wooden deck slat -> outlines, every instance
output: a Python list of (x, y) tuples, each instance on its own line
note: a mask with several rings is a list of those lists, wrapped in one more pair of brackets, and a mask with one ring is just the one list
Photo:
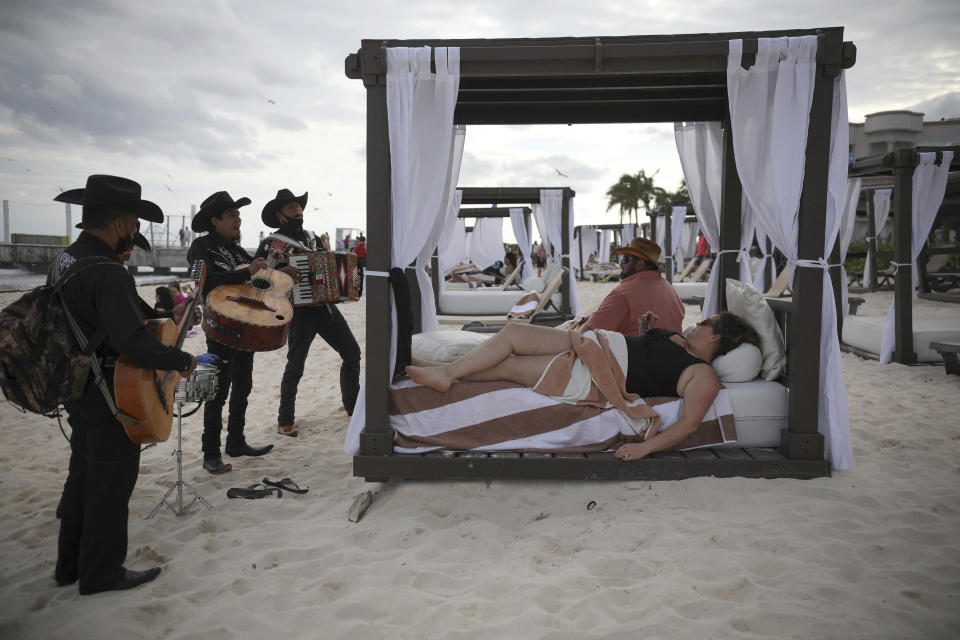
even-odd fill
[(750, 448), (744, 449), (752, 458), (759, 460), (785, 460), (784, 456), (778, 451), (772, 448)]
[(685, 458), (691, 460), (714, 460), (718, 458), (717, 454), (711, 449), (696, 449), (694, 450), (686, 451), (682, 452)]
[(747, 452), (740, 448), (718, 448), (713, 450), (717, 456), (722, 459), (733, 460), (751, 460), (753, 459)]
[(528, 478), (550, 479), (625, 480), (675, 480), (702, 476), (768, 478), (789, 478), (806, 479), (831, 476), (830, 462), (826, 460), (787, 460), (771, 449), (760, 450), (751, 460), (715, 458), (700, 459), (661, 457), (625, 462), (611, 458), (572, 457), (534, 458), (524, 456), (516, 458), (494, 458), (486, 456), (428, 457), (410, 454), (398, 454), (387, 456), (354, 456), (354, 475), (377, 481), (387, 478), (432, 479)]

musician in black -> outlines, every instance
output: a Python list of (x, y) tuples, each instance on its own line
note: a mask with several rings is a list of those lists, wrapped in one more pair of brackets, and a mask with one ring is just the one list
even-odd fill
[[(299, 382), (303, 374), (306, 357), (316, 334), (325, 340), (341, 357), (340, 382), (342, 403), (348, 415), (352, 415), (359, 390), (360, 360), (360, 348), (345, 319), (334, 304), (321, 304), (316, 306), (295, 307), (288, 339), (287, 363), (283, 374), (278, 415), (278, 434), (297, 437), (298, 431), (295, 426), (295, 403)], [(306, 204), (308, 194), (297, 197), (288, 189), (280, 189), (275, 198), (266, 204), (262, 212), (262, 220), (265, 225), (278, 230), (262, 242), (258, 255), (272, 248), (293, 247), (294, 253), (320, 250), (319, 239), (314, 233), (303, 229), (303, 208)]]
[[(245, 414), (252, 385), (252, 374), (254, 353), (227, 346), (207, 337), (207, 351), (219, 356), (219, 384), (216, 396), (206, 401), (204, 412), (204, 429), (202, 438), (203, 468), (214, 475), (232, 470), (232, 465), (223, 463), (220, 451), (223, 408), (229, 393), (229, 411), (225, 452), (230, 457), (265, 455), (273, 448), (272, 444), (259, 447), (249, 445), (244, 437)], [(188, 251), (188, 261), (191, 265), (198, 260), (203, 260), (207, 267), (205, 286), (201, 293), (204, 297), (215, 287), (225, 284), (237, 284), (250, 281), (251, 276), (267, 266), (264, 257), (252, 258), (239, 244), (241, 222), (239, 208), (251, 203), (246, 196), (234, 201), (226, 191), (219, 191), (208, 197), (192, 220), (191, 227), (194, 232), (208, 234), (194, 239)], [(250, 264), (245, 269), (235, 269), (241, 264)]]
[(80, 594), (132, 588), (158, 577), (160, 566), (142, 571), (126, 570), (128, 503), (139, 474), (139, 446), (128, 438), (115, 412), (115, 399), (112, 394), (115, 359), (122, 354), (138, 367), (189, 374), (196, 366), (196, 358), (176, 347), (164, 345), (146, 329), (135, 282), (117, 257), (133, 244), (139, 218), (159, 223), (164, 218), (156, 204), (142, 199), (139, 183), (115, 176), (91, 175), (84, 188), (65, 191), (54, 200), (83, 205), (83, 232), (59, 257), (61, 273), (83, 257), (102, 257), (104, 261), (81, 271), (63, 287), (64, 300), (87, 339), (100, 345), (94, 350), (103, 367), (106, 383), (102, 388), (91, 376), (83, 397), (66, 405), (72, 430), (69, 469), (60, 504), (61, 518), (55, 578), (59, 587), (78, 582)]

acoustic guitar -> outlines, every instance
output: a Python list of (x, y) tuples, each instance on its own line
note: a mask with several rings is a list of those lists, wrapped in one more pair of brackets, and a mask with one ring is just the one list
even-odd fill
[[(209, 337), (223, 344), (245, 351), (269, 351), (278, 349), (286, 343), (293, 315), (293, 309), (291, 300), (294, 281), (290, 276), (274, 268), (283, 255), (274, 251), (267, 259), (267, 268), (258, 271), (248, 283), (219, 285), (206, 294), (202, 327)], [(249, 265), (240, 265), (237, 269), (243, 269)]]
[[(172, 428), (175, 388), (181, 377), (179, 372), (144, 369), (134, 365), (122, 354), (117, 360), (114, 378), (114, 392), (119, 413), (118, 417), (131, 441), (141, 444), (164, 442), (168, 439)], [(192, 318), (200, 297), (195, 295), (185, 312), (179, 326), (170, 318), (151, 319), (147, 323), (147, 327), (161, 343), (180, 348), (192, 323)], [(200, 263), (200, 279), (197, 290), (201, 292), (206, 276), (205, 265)]]

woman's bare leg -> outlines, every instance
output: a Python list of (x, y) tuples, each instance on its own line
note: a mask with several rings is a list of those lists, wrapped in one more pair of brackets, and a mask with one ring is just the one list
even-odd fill
[[(552, 356), (571, 349), (570, 333), (564, 330), (518, 323), (507, 325), (500, 331), (465, 355), (453, 362), (439, 367), (424, 367), (411, 366), (405, 369), (412, 380), (439, 391), (446, 391), (455, 380), (472, 376), (495, 368), (511, 356)], [(529, 371), (524, 370), (524, 379), (529, 379)], [(540, 373), (546, 365), (544, 361)]]

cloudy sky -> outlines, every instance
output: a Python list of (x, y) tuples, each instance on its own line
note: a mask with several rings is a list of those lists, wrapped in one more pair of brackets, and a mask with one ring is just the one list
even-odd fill
[[(131, 0), (2, 0), (0, 19), (0, 199), (10, 200), (11, 232), (64, 234), (64, 206), (50, 201), (62, 189), (80, 187), (90, 172), (128, 176), (142, 183), (145, 197), (159, 203), (176, 227), (209, 194), (220, 189), (254, 200), (244, 213), (244, 236), (251, 239), (262, 229), (259, 211), (281, 186), (308, 193), (307, 226), (318, 231), (365, 226), (364, 90), (361, 82), (344, 77), (344, 56), (358, 49), (362, 38), (473, 38), (658, 34), (759, 30), (843, 25), (858, 48), (858, 64), (847, 74), (851, 122), (876, 111), (909, 107), (960, 90), (960, 1), (918, 0), (907, 5), (889, 0), (813, 0), (785, 3), (768, 0), (624, 0), (616, 2), (487, 0), (483, 2), (278, 0), (193, 0), (150, 2)], [(664, 188), (675, 189), (682, 179), (670, 125), (587, 125), (571, 127), (469, 127), (460, 184), (470, 186), (568, 185), (577, 190), (577, 223), (616, 221), (616, 211), (606, 212), (605, 191), (623, 173), (645, 169)]]

